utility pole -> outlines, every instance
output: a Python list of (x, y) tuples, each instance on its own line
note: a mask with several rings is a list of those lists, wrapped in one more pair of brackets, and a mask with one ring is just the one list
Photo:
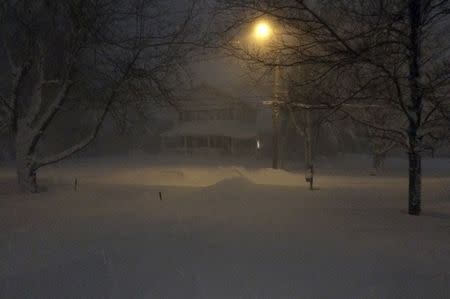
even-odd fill
[(279, 121), (280, 107), (279, 103), (274, 102), (272, 105), (272, 122), (273, 126), (272, 151), (272, 168), (274, 169), (278, 169), (279, 163)]
[(310, 190), (313, 190), (314, 176), (313, 158), (312, 149), (312, 131), (311, 110), (306, 108), (304, 111), (304, 120), (305, 125), (304, 130), (304, 140), (305, 162), (305, 178), (306, 182), (310, 184)]
[(272, 165), (272, 169), (278, 169), (280, 164), (280, 114), (284, 104), (284, 100), (286, 96), (283, 84), (282, 72), (280, 64), (280, 57), (278, 56), (276, 61), (276, 65), (274, 70), (273, 87), (272, 115)]
[[(268, 101), (272, 107), (272, 128), (273, 132), (272, 145), (272, 169), (278, 169), (279, 165), (280, 143), (279, 136), (280, 124), (280, 112), (282, 104), (283, 104), (284, 96), (281, 89), (282, 83), (281, 75), (280, 56), (278, 52), (276, 60), (274, 71), (273, 93), (272, 100)], [(273, 37), (276, 37), (276, 33), (273, 27), (267, 22), (263, 20), (255, 24), (254, 30), (254, 34), (255, 40), (260, 42), (269, 40)]]
[(280, 111), (282, 102), (281, 95), (281, 68), (279, 64), (279, 58), (277, 58), (277, 64), (274, 71), (273, 99), (272, 106), (273, 141), (272, 148), (272, 169), (278, 169), (279, 165), (280, 137), (279, 139), (280, 123)]

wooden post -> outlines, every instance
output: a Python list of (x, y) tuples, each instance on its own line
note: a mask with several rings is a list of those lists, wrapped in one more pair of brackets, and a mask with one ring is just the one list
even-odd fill
[(187, 136), (183, 136), (184, 140), (184, 150), (186, 157), (188, 154), (188, 147)]

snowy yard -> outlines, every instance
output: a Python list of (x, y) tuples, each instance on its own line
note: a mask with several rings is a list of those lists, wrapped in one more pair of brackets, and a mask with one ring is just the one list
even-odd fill
[[(18, 195), (15, 190), (13, 174), (9, 168), (0, 172), (0, 298), (278, 298), (450, 298), (450, 160), (425, 161), (423, 216), (407, 216), (407, 181), (403, 162), (392, 160), (383, 176), (371, 177), (363, 164), (368, 161), (349, 163), (320, 161), (317, 191), (308, 191), (303, 173), (279, 171), (253, 166), (246, 167), (205, 165), (140, 161), (109, 163), (106, 159), (92, 167), (92, 161), (68, 162), (43, 171), (41, 182), (49, 187), (48, 192), (30, 196)], [(79, 183), (78, 190), (74, 190), (75, 177)]]

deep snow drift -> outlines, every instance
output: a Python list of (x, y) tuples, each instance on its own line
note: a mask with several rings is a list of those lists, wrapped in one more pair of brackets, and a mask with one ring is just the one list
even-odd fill
[[(119, 159), (96, 162), (92, 160), (72, 161), (44, 170), (40, 181), (49, 187), (48, 192), (30, 196), (16, 194), (11, 168), (0, 172), (0, 298), (450, 298), (450, 160), (425, 161), (423, 206), (424, 214), (418, 218), (406, 214), (407, 182), (403, 160), (390, 160), (385, 173), (377, 177), (368, 176), (369, 159), (344, 157), (337, 161), (319, 161), (318, 176), (319, 190), (308, 191), (302, 172), (265, 169), (260, 167), (262, 162), (251, 163), (245, 167), (205, 162), (200, 167), (198, 161), (136, 160)], [(74, 178), (79, 182), (78, 191), (74, 190)]]

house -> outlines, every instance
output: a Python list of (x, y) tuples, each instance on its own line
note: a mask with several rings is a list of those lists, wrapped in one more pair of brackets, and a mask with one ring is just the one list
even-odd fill
[(173, 151), (187, 154), (208, 154), (212, 153), (227, 154), (252, 154), (256, 152), (257, 136), (256, 122), (257, 114), (256, 108), (249, 104), (230, 95), (225, 92), (206, 84), (203, 84), (188, 91), (184, 97), (177, 101), (176, 105), (178, 112), (178, 119), (173, 127), (168, 131), (162, 134), (162, 152)]

